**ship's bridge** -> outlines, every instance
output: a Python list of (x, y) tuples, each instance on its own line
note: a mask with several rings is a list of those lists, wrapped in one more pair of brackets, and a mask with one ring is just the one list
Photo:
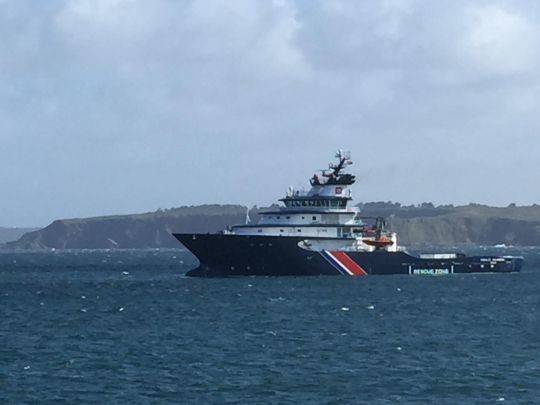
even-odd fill
[(341, 185), (314, 185), (309, 191), (301, 190), (294, 190), (291, 186), (285, 198), (279, 199), (288, 208), (306, 208), (341, 209), (346, 208), (347, 204), (352, 198), (352, 192), (347, 186)]

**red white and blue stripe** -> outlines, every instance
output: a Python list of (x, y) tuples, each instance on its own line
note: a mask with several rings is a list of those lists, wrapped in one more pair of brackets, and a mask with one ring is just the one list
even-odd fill
[(341, 251), (332, 251), (323, 250), (319, 252), (323, 258), (328, 262), (339, 272), (344, 275), (357, 276), (364, 276), (368, 274), (365, 270), (346, 254), (348, 253)]

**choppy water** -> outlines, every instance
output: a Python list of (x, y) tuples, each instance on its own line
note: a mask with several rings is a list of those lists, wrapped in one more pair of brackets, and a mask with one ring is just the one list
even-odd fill
[(194, 262), (182, 251), (89, 251), (0, 254), (0, 402), (13, 403), (53, 402), (78, 403), (373, 403), (537, 403), (540, 395), (540, 249), (494, 250), (500, 254), (523, 254), (528, 262), (522, 274), (445, 276), (441, 277), (380, 276), (355, 279), (343, 277), (290, 278), (190, 279), (182, 275)]

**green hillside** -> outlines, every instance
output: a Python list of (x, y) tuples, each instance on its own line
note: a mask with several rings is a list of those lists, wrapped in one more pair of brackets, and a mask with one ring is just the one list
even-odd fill
[[(15, 242), (6, 243), (5, 247), (15, 249), (63, 248), (136, 248), (179, 247), (178, 243), (172, 236), (172, 232), (218, 232), (228, 226), (244, 222), (247, 208), (239, 205), (203, 205), (175, 208), (142, 214), (98, 217), (79, 219), (58, 220), (43, 229), (27, 233)], [(536, 205), (523, 207), (512, 205), (505, 207), (491, 207), (483, 205), (471, 204), (464, 206), (435, 206), (429, 203), (413, 206), (403, 206), (399, 203), (378, 202), (361, 204), (362, 214), (367, 217), (382, 216), (387, 218), (389, 228), (398, 233), (400, 244), (407, 246), (416, 245), (494, 245), (499, 244), (529, 246), (540, 246), (540, 206)], [(257, 220), (257, 209), (253, 209), (249, 212), (253, 222)]]

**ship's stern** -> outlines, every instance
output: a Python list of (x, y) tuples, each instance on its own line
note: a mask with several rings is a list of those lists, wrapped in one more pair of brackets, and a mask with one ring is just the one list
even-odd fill
[(505, 260), (505, 272), (520, 272), (522, 269), (524, 262), (524, 257), (520, 256), (506, 256), (502, 258), (506, 259)]

